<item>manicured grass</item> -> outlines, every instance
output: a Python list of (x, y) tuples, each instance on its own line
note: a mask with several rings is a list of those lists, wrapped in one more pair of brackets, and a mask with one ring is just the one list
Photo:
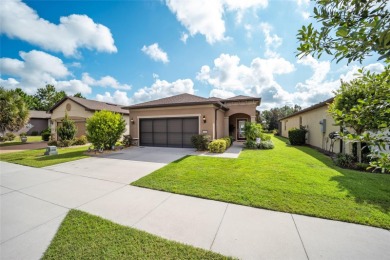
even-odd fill
[(85, 146), (80, 147), (62, 148), (58, 148), (58, 155), (53, 155), (47, 156), (43, 155), (45, 151), (45, 149), (28, 150), (28, 151), (10, 153), (0, 154), (0, 161), (4, 161), (23, 165), (35, 167), (39, 168), (66, 162), (80, 159), (89, 157), (83, 153), (89, 148)]
[(76, 210), (71, 210), (66, 217), (42, 259), (230, 259), (221, 255), (201, 249), (171, 241), (131, 228), (119, 225), (95, 216)]
[[(20, 137), (18, 135), (13, 141), (9, 141), (2, 143), (0, 143), (0, 147), (10, 146), (17, 145), (25, 144), (20, 141)], [(40, 136), (27, 136), (27, 143), (38, 142), (42, 141), (42, 137)]]
[(367, 173), (343, 169), (335, 166), (330, 158), (309, 147), (295, 147), (288, 145), (283, 138), (272, 138), (276, 148), (272, 150), (244, 150), (238, 159), (215, 158), (196, 156), (188, 156), (176, 161), (133, 183), (133, 185), (233, 203), (279, 211), (294, 213), (374, 226), (390, 229), (390, 175)]

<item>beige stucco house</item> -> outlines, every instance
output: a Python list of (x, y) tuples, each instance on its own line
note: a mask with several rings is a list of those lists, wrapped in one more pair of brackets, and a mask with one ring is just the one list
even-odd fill
[(261, 100), (260, 98), (245, 96), (238, 96), (227, 99), (222, 99), (213, 97), (207, 98), (197, 96), (189, 94), (178, 95), (147, 102), (125, 107), (124, 108), (129, 112), (130, 124), (130, 133), (133, 138), (139, 140), (139, 144), (143, 146), (188, 147), (192, 147), (191, 141), (191, 137), (196, 134), (209, 134), (213, 140), (226, 136), (232, 136), (238, 140), (244, 140), (243, 129), (245, 122), (255, 122), (257, 113), (256, 107), (260, 105)]
[(129, 134), (129, 111), (121, 108), (121, 106), (114, 104), (92, 100), (86, 99), (70, 96), (64, 98), (52, 107), (49, 111), (51, 114), (51, 130), (53, 138), (58, 139), (57, 134), (57, 128), (61, 125), (61, 121), (64, 117), (66, 111), (69, 117), (75, 122), (77, 129), (76, 138), (86, 134), (86, 119), (92, 116), (96, 110), (97, 111), (106, 110), (122, 114), (126, 122), (126, 130), (124, 134)]
[[(292, 128), (298, 128), (302, 126), (306, 127), (308, 131), (306, 138), (306, 143), (310, 145), (324, 150), (331, 151), (332, 149), (331, 145), (332, 141), (329, 135), (332, 132), (340, 132), (340, 126), (337, 126), (331, 115), (327, 112), (329, 104), (333, 102), (333, 97), (327, 100), (297, 112), (281, 119), (280, 121), (279, 132), (281, 136), (288, 138), (288, 131)], [(344, 152), (350, 153), (351, 145), (343, 143), (339, 138), (333, 145), (333, 152), (337, 153)]]

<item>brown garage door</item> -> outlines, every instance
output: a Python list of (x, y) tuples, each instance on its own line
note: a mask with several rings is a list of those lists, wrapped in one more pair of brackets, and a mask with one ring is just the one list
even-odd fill
[(197, 117), (190, 117), (186, 118), (162, 118), (144, 119), (140, 119), (140, 145), (143, 146), (174, 147), (192, 147), (191, 137), (199, 133), (199, 122)]

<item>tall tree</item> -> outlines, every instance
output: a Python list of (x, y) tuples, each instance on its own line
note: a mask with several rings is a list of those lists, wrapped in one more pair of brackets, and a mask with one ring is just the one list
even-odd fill
[(324, 52), (335, 57), (337, 62), (345, 58), (349, 63), (353, 61), (358, 61), (362, 62), (366, 56), (376, 53), (380, 55), (379, 59), (390, 59), (390, 12), (388, 6), (388, 0), (315, 0), (314, 17), (321, 25), (321, 29), (315, 29), (311, 23), (307, 26), (303, 26), (298, 32), (297, 37), (300, 42), (297, 56), (312, 54), (315, 57), (319, 58)]
[(11, 131), (17, 131), (24, 127), (27, 123), (29, 119), (29, 111), (27, 106), (22, 97), (14, 90), (6, 90), (2, 87), (0, 87), (0, 132), (4, 133), (6, 130)]
[[(336, 95), (334, 101), (329, 108), (330, 113), (337, 123), (343, 126), (352, 128), (356, 135), (350, 135), (351, 140), (364, 141), (376, 146), (383, 147), (390, 142), (390, 132), (385, 137), (383, 133), (378, 138), (375, 136), (371, 137), (370, 131), (383, 130), (390, 128), (390, 69), (388, 65), (383, 73), (375, 74), (361, 70), (359, 77), (349, 82), (342, 82), (340, 89), (336, 91)], [(383, 166), (390, 168), (390, 154), (382, 153), (379, 157)], [(360, 162), (361, 160), (361, 151), (360, 142), (358, 142), (358, 156)], [(378, 157), (378, 154), (373, 157)]]
[(42, 105), (40, 101), (35, 96), (31, 95), (29, 95), (26, 93), (20, 88), (16, 88), (15, 91), (15, 92), (19, 94), (19, 95), (24, 101), (28, 107), (29, 110), (39, 110)]
[(285, 106), (277, 108), (272, 108), (269, 110), (265, 110), (261, 112), (260, 118), (260, 122), (264, 123), (263, 124), (263, 127), (269, 130), (271, 130), (278, 129), (279, 125), (279, 119), (280, 119), (287, 116), (299, 111), (302, 109), (299, 105), (295, 105), (292, 107), (285, 105)]
[(58, 92), (53, 85), (48, 84), (43, 88), (39, 88), (34, 96), (36, 98), (41, 102), (40, 106), (38, 110), (45, 110), (45, 111), (49, 110), (52, 106), (58, 102), (63, 98), (66, 97), (66, 93), (64, 91), (60, 91)]
[(72, 96), (85, 99), (85, 97), (79, 92), (75, 94)]

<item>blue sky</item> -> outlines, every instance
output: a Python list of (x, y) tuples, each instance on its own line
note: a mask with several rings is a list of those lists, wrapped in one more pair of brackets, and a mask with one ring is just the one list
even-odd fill
[(275, 1), (269, 0), (207, 0), (191, 1), (187, 0), (145, 1), (35, 1), (3, 0), (0, 5), (1, 33), (0, 84), (7, 88), (20, 87), (30, 94), (46, 84), (52, 84), (70, 94), (80, 92), (87, 98), (127, 105), (187, 92), (206, 97), (212, 96), (225, 97), (243, 94), (262, 98), (260, 109), (286, 105), (298, 104), (304, 107), (324, 100), (332, 95), (332, 91), (338, 88), (340, 79), (350, 80), (361, 65), (373, 71), (381, 71), (384, 65), (377, 62), (376, 56), (366, 59), (364, 64), (351, 64), (331, 62), (332, 57), (324, 56), (319, 61), (309, 56), (300, 60), (295, 56), (298, 44), (295, 35), (300, 27), (313, 21), (310, 17), (313, 7), (308, 0)]

